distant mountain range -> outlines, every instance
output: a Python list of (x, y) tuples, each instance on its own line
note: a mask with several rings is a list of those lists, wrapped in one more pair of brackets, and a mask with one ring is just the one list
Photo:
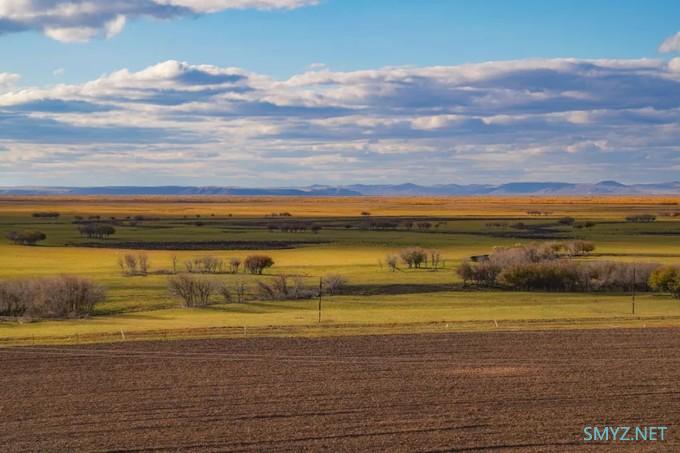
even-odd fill
[(123, 186), (89, 187), (0, 187), (0, 195), (223, 195), (246, 196), (443, 196), (454, 195), (458, 196), (475, 195), (643, 195), (647, 194), (670, 195), (680, 195), (680, 182), (640, 184), (627, 185), (614, 181), (604, 181), (596, 183), (527, 182), (516, 182), (498, 185), (478, 184), (464, 185), (448, 184), (425, 186), (413, 184), (383, 185), (364, 185), (360, 184), (339, 186), (314, 185), (305, 187), (275, 188), (254, 188), (207, 186), (203, 187), (187, 186)]

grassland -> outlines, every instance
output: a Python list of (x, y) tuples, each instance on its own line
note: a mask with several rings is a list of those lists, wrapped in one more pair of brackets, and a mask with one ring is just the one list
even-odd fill
[[(7, 342), (112, 338), (118, 336), (153, 335), (230, 334), (246, 327), (253, 333), (311, 334), (448, 329), (508, 329), (634, 325), (680, 325), (680, 303), (665, 295), (640, 295), (635, 318), (632, 314), (629, 294), (518, 293), (464, 289), (454, 270), (461, 259), (488, 252), (492, 247), (539, 240), (588, 239), (598, 245), (594, 259), (680, 263), (680, 218), (660, 215), (680, 211), (680, 199), (667, 197), (469, 198), (305, 198), (271, 197), (249, 198), (193, 197), (182, 198), (28, 197), (0, 198), (0, 279), (68, 273), (90, 277), (108, 287), (108, 297), (91, 319), (24, 323), (0, 322), (0, 338)], [(350, 284), (345, 294), (324, 299), (321, 327), (317, 326), (317, 301), (249, 302), (245, 304), (222, 304), (203, 309), (183, 309), (168, 295), (166, 284), (173, 255), (181, 262), (197, 256), (242, 257), (255, 252), (241, 249), (243, 244), (272, 256), (276, 263), (264, 277), (220, 275), (219, 280), (245, 279), (249, 283), (278, 274), (301, 275), (310, 286), (328, 272), (346, 275)], [(441, 249), (445, 268), (390, 272), (382, 262), (387, 254), (409, 246)], [(153, 272), (145, 277), (125, 277), (118, 268), (117, 259), (132, 245), (147, 250)], [(93, 215), (114, 223), (118, 233), (106, 240), (85, 239), (77, 233), (76, 216), (87, 218)], [(16, 246), (3, 238), (8, 231), (37, 228), (47, 234), (47, 240), (38, 246)], [(321, 231), (292, 233), (268, 231), (267, 224), (301, 222), (322, 226)], [(630, 224), (624, 220), (628, 214), (659, 214), (656, 223)], [(560, 225), (555, 220), (567, 215), (575, 217), (578, 225), (593, 221), (593, 227), (579, 228)], [(179, 243), (211, 247), (205, 243), (221, 244), (214, 250), (171, 250)], [(374, 230), (367, 226), (372, 222), (397, 222), (397, 229)], [(405, 229), (403, 222), (432, 222), (430, 230)], [(59, 219), (38, 219), (30, 214), (41, 211), (58, 211)], [(291, 212), (292, 217), (269, 217), (271, 213)], [(543, 215), (527, 214), (539, 210)]]

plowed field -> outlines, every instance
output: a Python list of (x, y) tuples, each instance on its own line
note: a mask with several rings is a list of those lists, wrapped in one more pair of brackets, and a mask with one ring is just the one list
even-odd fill
[[(576, 450), (679, 451), (680, 407), (680, 330), (670, 329), (617, 330), (337, 337), (314, 339), (260, 338), (236, 340), (177, 341), (78, 346), (0, 349), (0, 451), (295, 451), (572, 451)], [(584, 425), (668, 425), (667, 442), (585, 444), (582, 432)]]

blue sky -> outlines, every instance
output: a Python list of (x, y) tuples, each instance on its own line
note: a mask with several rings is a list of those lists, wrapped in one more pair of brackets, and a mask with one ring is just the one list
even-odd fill
[[(125, 26), (124, 32), (112, 39), (94, 39), (89, 42), (66, 46), (39, 34), (28, 32), (6, 35), (0, 41), (0, 58), (4, 71), (22, 74), (24, 83), (41, 85), (59, 82), (82, 82), (121, 68), (140, 69), (159, 62), (172, 59), (223, 66), (235, 66), (281, 78), (304, 71), (310, 64), (323, 63), (335, 70), (343, 71), (405, 65), (454, 65), (463, 63), (538, 57), (617, 58), (656, 57), (660, 41), (680, 30), (680, 1), (547, 1), (355, 0), (323, 0), (316, 6), (280, 11), (230, 10), (215, 14), (182, 18), (175, 20), (137, 19)], [(65, 70), (63, 76), (57, 78), (51, 73), (60, 67)]]
[[(397, 182), (501, 182), (511, 180), (550, 180), (649, 182), (672, 179), (680, 168), (680, 131), (680, 36), (680, 1), (627, 1), (263, 0), (20, 0), (0, 2), (0, 185), (37, 184), (194, 184), (287, 185), (292, 183)], [(124, 172), (111, 173), (112, 161)]]

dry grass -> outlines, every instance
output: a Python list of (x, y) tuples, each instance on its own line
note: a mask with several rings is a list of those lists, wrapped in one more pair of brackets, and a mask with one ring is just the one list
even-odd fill
[(596, 214), (600, 217), (618, 217), (623, 213), (643, 213), (680, 208), (680, 196), (621, 196), (507, 197), (290, 197), (171, 196), (122, 196), (116, 197), (96, 196), (5, 196), (0, 198), (0, 215), (30, 213), (47, 209), (69, 215), (85, 213), (95, 215), (228, 215), (246, 216), (265, 215), (274, 212), (290, 212), (296, 216), (333, 217), (357, 216), (363, 211), (368, 211), (374, 216), (402, 216), (407, 215), (450, 216), (520, 216), (531, 210), (549, 211), (556, 215), (568, 214), (587, 217)]

